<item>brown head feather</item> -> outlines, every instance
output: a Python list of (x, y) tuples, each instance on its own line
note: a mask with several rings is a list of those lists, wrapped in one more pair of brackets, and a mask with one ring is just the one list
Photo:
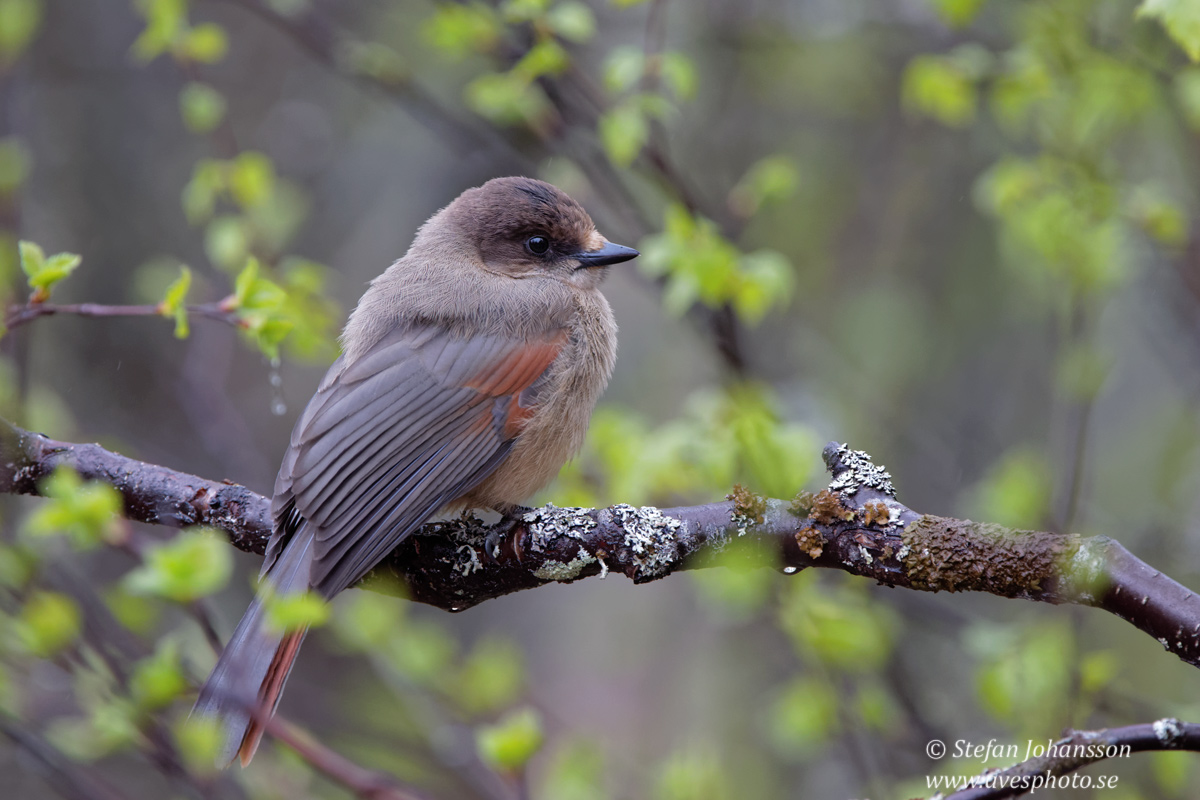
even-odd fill
[[(494, 178), (478, 188), (466, 191), (447, 209), (449, 218), (477, 248), (484, 263), (507, 272), (516, 272), (518, 267), (547, 269), (557, 261), (599, 246), (601, 240), (589, 215), (577, 202), (555, 187), (539, 180), (522, 177)], [(526, 244), (530, 237), (541, 236), (549, 240), (549, 250), (543, 255), (531, 254)]]

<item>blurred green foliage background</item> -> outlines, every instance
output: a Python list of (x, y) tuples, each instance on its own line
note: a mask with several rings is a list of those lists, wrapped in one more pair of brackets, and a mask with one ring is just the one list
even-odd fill
[[(147, 304), (150, 317), (87, 319), (65, 314), (13, 327), (0, 341), (0, 413), (61, 440), (97, 440), (136, 458), (269, 491), (293, 420), (336, 351), (336, 330), (367, 282), (403, 252), (420, 222), (467, 187), (515, 172), (551, 180), (583, 203), (609, 238), (641, 248), (642, 259), (615, 269), (606, 289), (621, 326), (621, 358), (583, 454), (539, 501), (676, 505), (718, 500), (736, 481), (779, 498), (819, 484), (819, 446), (833, 438), (867, 450), (892, 470), (901, 500), (917, 510), (1040, 529), (1110, 535), (1181, 582), (1200, 586), (1196, 488), (1200, 479), (1200, 15), (1193, 0), (868, 0), (406, 2), (401, 0), (0, 0), (0, 286), (8, 302)], [(280, 712), (347, 757), (446, 798), (702, 800), (927, 796), (925, 775), (978, 773), (985, 763), (927, 758), (928, 740), (1042, 744), (1061, 730), (1200, 716), (1193, 671), (1127, 624), (1096, 611), (881, 589), (842, 575), (713, 569), (637, 588), (618, 578), (523, 592), (454, 617), (363, 591), (341, 596), (301, 657)], [(114, 494), (59, 472), (42, 500), (4, 497), (0, 554), (0, 765), (7, 797), (348, 797), (287, 748), (266, 745), (250, 769), (214, 774), (207, 762), (212, 733), (185, 722), (193, 689), (248, 600), (257, 563), (206, 532), (156, 530), (116, 520)], [(1122, 778), (1104, 800), (1194, 797), (1200, 766), (1184, 754), (1150, 754), (1092, 768)], [(312, 618), (313, 608), (284, 608), (281, 619)]]

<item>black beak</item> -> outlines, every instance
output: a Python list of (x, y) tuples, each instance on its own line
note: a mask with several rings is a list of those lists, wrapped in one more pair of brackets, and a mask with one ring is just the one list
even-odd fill
[(604, 246), (598, 250), (581, 252), (573, 255), (580, 263), (580, 268), (604, 266), (625, 262), (638, 256), (640, 252), (632, 248), (610, 242), (606, 242)]

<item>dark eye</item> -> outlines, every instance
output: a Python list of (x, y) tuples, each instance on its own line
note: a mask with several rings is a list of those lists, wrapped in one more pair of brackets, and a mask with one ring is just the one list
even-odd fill
[(549, 250), (550, 242), (546, 237), (540, 236), (532, 236), (526, 242), (526, 248), (532, 253), (536, 255), (543, 255)]

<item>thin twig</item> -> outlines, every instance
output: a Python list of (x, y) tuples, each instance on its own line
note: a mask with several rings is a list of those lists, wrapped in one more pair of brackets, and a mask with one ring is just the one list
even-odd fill
[(395, 778), (385, 773), (362, 767), (323, 745), (300, 727), (279, 716), (269, 717), (263, 715), (261, 719), (267, 732), (302, 757), (308, 764), (348, 789), (356, 796), (368, 800), (422, 800), (421, 796), (399, 786)]
[[(132, 305), (112, 305), (92, 303), (66, 304), (30, 303), (15, 305), (8, 309), (4, 322), (5, 327), (10, 330), (28, 323), (40, 317), (65, 314), (86, 317), (137, 317), (154, 316), (167, 318), (158, 304)], [(235, 327), (241, 327), (242, 323), (234, 311), (221, 302), (185, 306), (187, 313), (192, 316), (220, 321)]]

